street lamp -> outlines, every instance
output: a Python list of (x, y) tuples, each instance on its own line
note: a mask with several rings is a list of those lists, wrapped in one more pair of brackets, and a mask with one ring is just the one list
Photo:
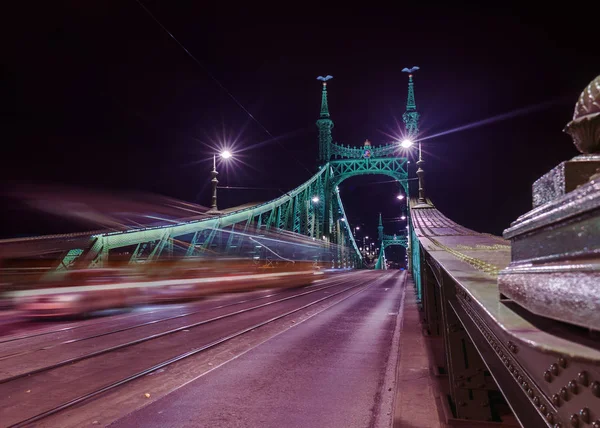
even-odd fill
[(319, 201), (320, 200), (318, 196), (314, 196), (312, 199), (313, 204), (314, 203), (318, 203)]
[(399, 200), (403, 200), (404, 198), (405, 197), (401, 194), (400, 194), (395, 197)]
[[(419, 192), (418, 203), (426, 203), (424, 196), (423, 178), (424, 172), (422, 168), (423, 163), (422, 156), (421, 142), (422, 141), (418, 140), (418, 159), (417, 164), (418, 168), (416, 173), (417, 173), (419, 184)], [(400, 144), (400, 146), (406, 149), (410, 148), (415, 144), (412, 140), (407, 138), (403, 140)]]
[[(213, 169), (211, 172), (212, 178), (211, 180), (212, 188), (211, 209), (207, 212), (218, 212), (217, 203), (217, 192), (218, 178), (217, 180), (218, 173), (216, 169), (216, 158), (217, 154), (213, 154)], [(232, 153), (228, 150), (224, 150), (219, 153), (220, 157), (225, 160), (232, 158)]]
[(402, 147), (407, 149), (411, 147), (414, 143), (409, 139), (405, 139), (400, 143), (401, 147)]

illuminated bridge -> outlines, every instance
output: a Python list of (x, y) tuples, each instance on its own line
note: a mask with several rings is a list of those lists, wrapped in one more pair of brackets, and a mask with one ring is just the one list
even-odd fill
[[(366, 140), (361, 146), (345, 146), (332, 141), (333, 122), (328, 106), (327, 77), (322, 77), (320, 117), (317, 121), (320, 165), (315, 176), (275, 200), (235, 210), (219, 211), (217, 204), (217, 173), (214, 169), (212, 208), (203, 218), (119, 231), (37, 237), (0, 241), (0, 257), (5, 260), (32, 257), (45, 254), (61, 254), (53, 271), (106, 266), (112, 259), (126, 257), (128, 263), (135, 264), (169, 258), (186, 258), (213, 254), (243, 256), (264, 265), (291, 258), (279, 243), (300, 236), (306, 239), (304, 257), (318, 266), (355, 272), (365, 267), (339, 194), (338, 185), (350, 177), (376, 174), (392, 177), (409, 201), (407, 235), (385, 235), (381, 221), (378, 232), (379, 256), (375, 268), (381, 272), (358, 272), (388, 278), (385, 249), (396, 244), (406, 248), (408, 266), (430, 356), (432, 370), (442, 397), (439, 401), (446, 423), (452, 426), (496, 426), (510, 420), (502, 415), (509, 414), (524, 427), (600, 427), (600, 176), (600, 76), (585, 89), (575, 108), (575, 116), (566, 129), (583, 155), (563, 162), (534, 183), (532, 191), (533, 210), (520, 216), (500, 237), (469, 230), (443, 215), (425, 194), (423, 161), (418, 153), (418, 194), (410, 196), (406, 152), (396, 144), (377, 146)], [(406, 127), (407, 147), (419, 137), (413, 75), (409, 74), (407, 103), (403, 119)], [(395, 388), (400, 392), (404, 387), (400, 382)]]

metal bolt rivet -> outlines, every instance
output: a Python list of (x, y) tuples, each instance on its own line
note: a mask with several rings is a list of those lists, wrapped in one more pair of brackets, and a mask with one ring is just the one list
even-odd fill
[(562, 399), (567, 400), (568, 398), (568, 392), (566, 388), (564, 386), (559, 392), (560, 395)]
[(577, 427), (579, 426), (579, 419), (577, 414), (572, 414), (570, 417), (570, 422), (572, 426), (576, 428)]
[(598, 420), (594, 422), (592, 426), (592, 428), (600, 428), (600, 420)]
[(552, 399), (553, 404), (556, 406), (560, 406), (560, 398), (558, 394), (553, 394)]
[(594, 381), (590, 384), (590, 388), (593, 395), (597, 397), (600, 397), (600, 382)]
[(547, 369), (544, 373), (544, 378), (547, 382), (551, 382), (552, 380), (552, 375), (550, 371), (548, 370)]
[(529, 386), (527, 382), (523, 382), (522, 385), (522, 386), (524, 389), (528, 389)]
[(569, 390), (574, 394), (576, 394), (578, 391), (578, 389), (576, 381), (572, 380), (570, 382), (569, 380), (568, 386)]
[(518, 381), (521, 382), (523, 381), (523, 379), (521, 375), (520, 374), (517, 378)]
[(534, 405), (538, 406), (538, 408), (540, 404), (540, 400), (538, 396), (537, 396), (533, 398), (533, 401)]
[(557, 376), (559, 372), (559, 368), (557, 364), (553, 363), (550, 367), (550, 372), (555, 376)]
[(582, 408), (579, 413), (580, 415), (581, 420), (586, 423), (589, 423), (590, 419), (590, 413), (588, 408)]
[(588, 386), (589, 382), (589, 380), (587, 372), (583, 371), (578, 374), (578, 379), (580, 383), (584, 386)]
[(543, 413), (545, 413), (547, 409), (545, 405), (543, 403), (540, 407), (540, 411)]
[(554, 421), (554, 415), (551, 413), (547, 413), (546, 416), (546, 421), (547, 419), (548, 423), (551, 423), (551, 425)]
[(527, 392), (527, 393), (530, 398), (533, 397), (533, 391), (532, 389), (528, 389)]
[(558, 363), (562, 368), (566, 368), (567, 364), (567, 362), (565, 358), (561, 357), (558, 359)]

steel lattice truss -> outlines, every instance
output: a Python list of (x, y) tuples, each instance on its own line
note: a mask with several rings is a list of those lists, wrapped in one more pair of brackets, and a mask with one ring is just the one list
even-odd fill
[(385, 249), (390, 246), (401, 246), (408, 250), (409, 244), (407, 236), (404, 234), (397, 235), (397, 234), (392, 235), (388, 235), (383, 233), (383, 226), (381, 217), (381, 213), (379, 219), (378, 234), (378, 238), (380, 247), (378, 259), (375, 265), (375, 269), (387, 269), (387, 266), (385, 254)]
[[(340, 159), (338, 158), (355, 159), (359, 159), (364, 158), (365, 151), (365, 147), (358, 147), (344, 146), (333, 142), (330, 146), (330, 154), (331, 158)], [(380, 146), (371, 146), (370, 148), (372, 157), (381, 157), (395, 155), (398, 151), (398, 145), (393, 143), (392, 143)]]
[(67, 269), (75, 265), (90, 267), (103, 265), (115, 251), (126, 249), (131, 263), (152, 261), (165, 256), (170, 257), (175, 253), (190, 257), (198, 256), (209, 253), (249, 255), (247, 241), (265, 240), (261, 233), (266, 236), (284, 232), (283, 239), (290, 237), (285, 232), (312, 237), (316, 245), (333, 247), (332, 267), (358, 267), (363, 260), (350, 229), (336, 183), (352, 174), (335, 175), (336, 168), (326, 165), (306, 182), (277, 199), (248, 208), (199, 220), (169, 225), (91, 235), (87, 248), (74, 248), (68, 251), (62, 259), (59, 269)]
[[(396, 180), (408, 195), (407, 158), (396, 156), (397, 144), (374, 146), (367, 140), (361, 147), (351, 147), (333, 143), (331, 131), (334, 125), (330, 117), (326, 83), (332, 76), (323, 79), (320, 117), (316, 123), (319, 130), (319, 146), (320, 166), (318, 172), (306, 182), (282, 196), (268, 202), (226, 213), (214, 212), (200, 220), (178, 222), (173, 224), (139, 228), (125, 231), (62, 235), (31, 238), (17, 242), (0, 242), (0, 254), (16, 254), (62, 252), (58, 270), (80, 267), (104, 266), (116, 254), (132, 263), (146, 262), (166, 257), (193, 257), (205, 255), (233, 255), (263, 260), (273, 257), (285, 258), (283, 244), (302, 236), (305, 243), (293, 248), (292, 256), (308, 257), (327, 263), (331, 261), (332, 267), (357, 267), (362, 265), (362, 258), (353, 236), (345, 214), (338, 187), (347, 178), (365, 175), (386, 175)], [(404, 116), (407, 128), (411, 133), (419, 129), (411, 75), (409, 83), (409, 97), (407, 101), (407, 112)], [(382, 240), (381, 254), (387, 245), (406, 245), (406, 237), (390, 237)]]
[(332, 184), (336, 186), (343, 181), (348, 178), (361, 175), (374, 175), (376, 174), (389, 176), (397, 180), (407, 193), (408, 189), (407, 181), (408, 175), (406, 168), (407, 159), (398, 157), (390, 158), (347, 159), (331, 161), (329, 164), (332, 170)]

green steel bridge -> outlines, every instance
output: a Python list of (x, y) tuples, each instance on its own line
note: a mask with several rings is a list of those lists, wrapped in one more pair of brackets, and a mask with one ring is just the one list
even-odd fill
[[(379, 255), (375, 269), (386, 269), (385, 249), (395, 244), (406, 248), (426, 339), (432, 352), (432, 368), (443, 392), (440, 402), (449, 426), (477, 427), (498, 425), (498, 407), (509, 406), (515, 418), (513, 426), (536, 427), (600, 427), (600, 144), (600, 75), (583, 91), (565, 131), (571, 135), (581, 155), (560, 164), (532, 184), (532, 210), (515, 220), (501, 237), (472, 231), (445, 217), (424, 194), (422, 158), (418, 162), (419, 195), (409, 195), (407, 159), (400, 155), (397, 144), (374, 146), (367, 140), (362, 146), (344, 146), (333, 141), (327, 94), (328, 76), (322, 79), (320, 117), (317, 121), (319, 144), (319, 168), (315, 175), (281, 197), (265, 203), (223, 212), (217, 208), (217, 172), (213, 171), (213, 198), (211, 210), (201, 219), (120, 231), (48, 236), (0, 241), (0, 260), (46, 254), (61, 254), (55, 270), (106, 265), (116, 254), (134, 264), (169, 257), (189, 258), (214, 255), (251, 257), (261, 264), (280, 260), (309, 259), (322, 266), (341, 268), (363, 268), (364, 263), (339, 195), (338, 185), (348, 178), (361, 175), (381, 174), (394, 178), (409, 201), (407, 235), (386, 235), (380, 218), (378, 231)], [(408, 138), (417, 139), (419, 115), (416, 108), (413, 79), (410, 73), (404, 121)], [(298, 242), (303, 249), (297, 254), (297, 244), (287, 249), (285, 242)]]
[[(291, 233), (311, 239), (313, 250), (303, 255), (322, 265), (337, 268), (358, 268), (363, 266), (363, 259), (353, 236), (339, 193), (339, 184), (351, 177), (372, 174), (386, 175), (394, 179), (408, 196), (407, 158), (399, 155), (398, 144), (374, 146), (367, 140), (361, 147), (343, 146), (332, 141), (332, 130), (334, 124), (331, 119), (328, 105), (327, 82), (330, 76), (322, 81), (320, 116), (316, 123), (319, 134), (319, 170), (305, 182), (277, 199), (236, 210), (220, 211), (217, 206), (217, 171), (213, 168), (213, 188), (212, 205), (205, 218), (160, 226), (87, 234), (48, 236), (23, 240), (7, 240), (0, 244), (0, 257), (17, 257), (21, 252), (28, 254), (63, 251), (55, 270), (61, 271), (73, 268), (103, 267), (117, 254), (128, 259), (129, 263), (149, 262), (168, 257), (200, 257), (215, 254), (256, 258), (258, 262), (270, 263), (279, 257), (287, 259), (276, 250), (256, 251), (259, 243), (262, 248), (270, 248), (266, 243), (267, 236), (281, 235), (283, 241)], [(409, 78), (405, 119), (407, 135), (417, 137), (419, 116), (415, 102), (412, 73)], [(385, 268), (383, 249), (376, 268)], [(406, 238), (400, 238), (397, 243), (407, 246)], [(385, 240), (382, 249), (389, 245)]]

